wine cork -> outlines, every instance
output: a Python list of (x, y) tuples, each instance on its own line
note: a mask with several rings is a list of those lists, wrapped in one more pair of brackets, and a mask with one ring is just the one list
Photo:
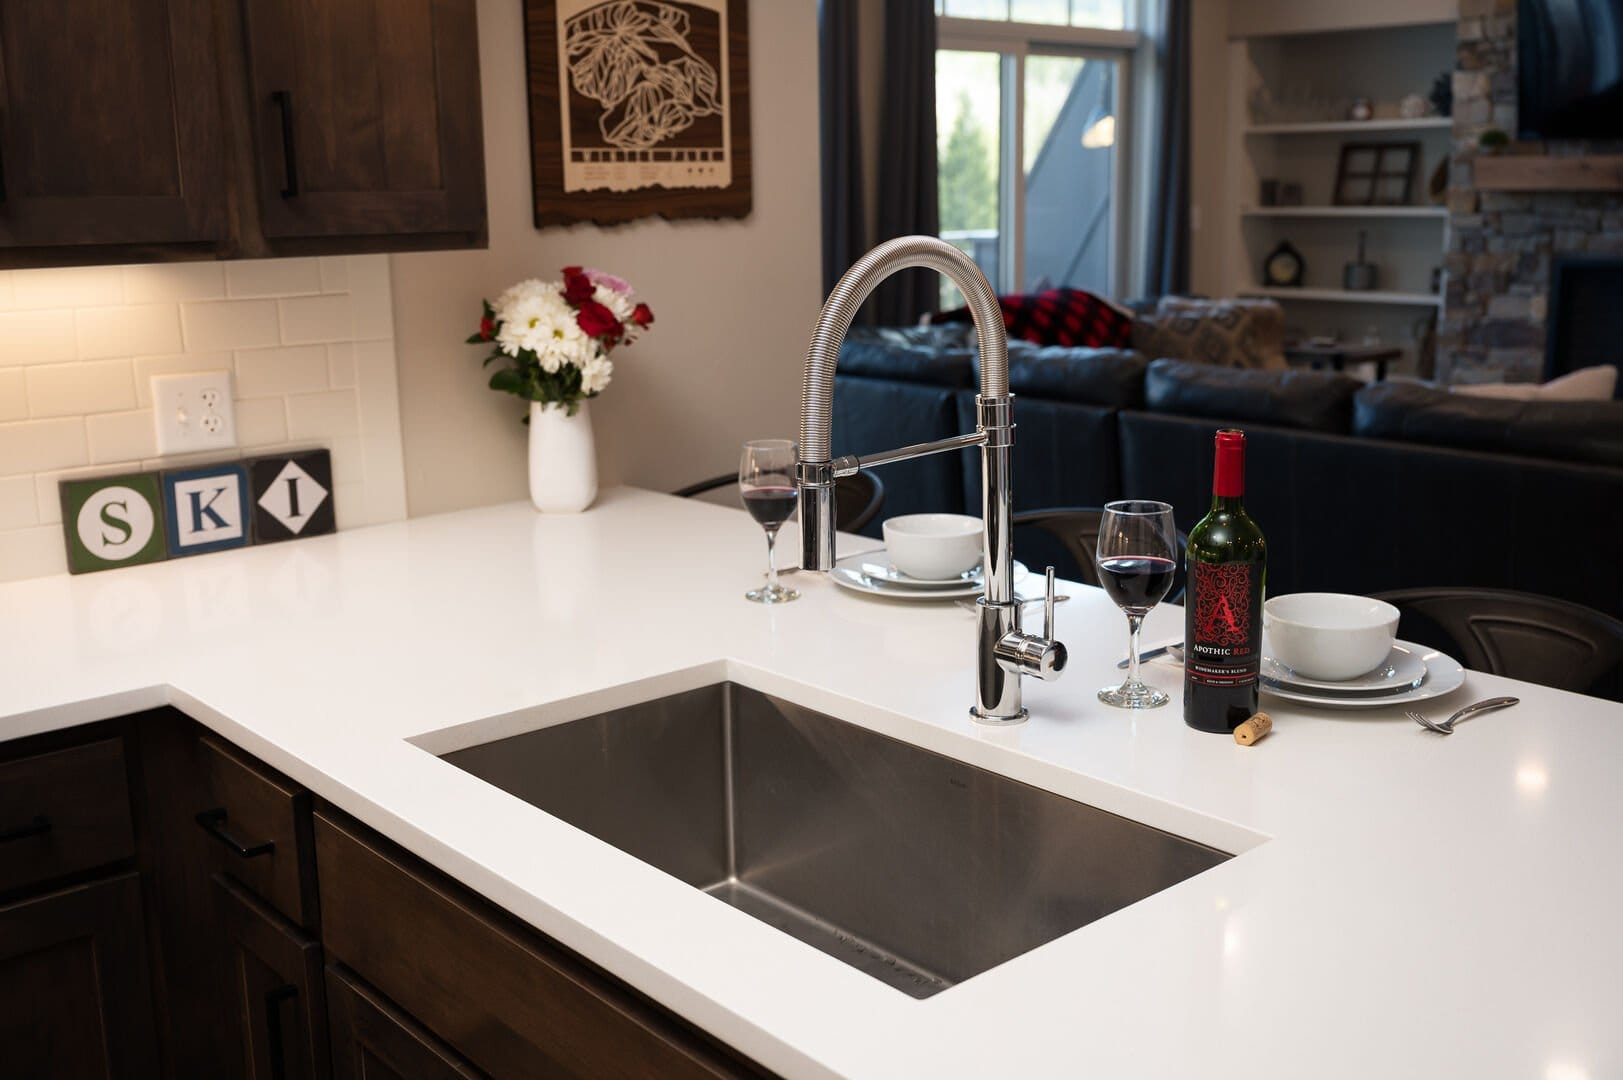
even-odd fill
[(1234, 739), (1239, 745), (1249, 746), (1261, 740), (1271, 731), (1273, 724), (1271, 717), (1266, 712), (1258, 712), (1237, 727), (1234, 731)]

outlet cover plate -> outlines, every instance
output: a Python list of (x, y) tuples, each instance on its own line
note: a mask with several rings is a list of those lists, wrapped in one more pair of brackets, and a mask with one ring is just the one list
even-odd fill
[(159, 455), (185, 454), (230, 449), (237, 445), (230, 371), (215, 371), (151, 376), (157, 447)]

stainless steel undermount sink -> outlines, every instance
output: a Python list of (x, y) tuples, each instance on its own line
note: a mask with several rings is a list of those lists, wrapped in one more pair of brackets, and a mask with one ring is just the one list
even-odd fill
[(914, 997), (924, 998), (1210, 868), (1231, 855), (727, 681), (442, 754), (446, 761)]

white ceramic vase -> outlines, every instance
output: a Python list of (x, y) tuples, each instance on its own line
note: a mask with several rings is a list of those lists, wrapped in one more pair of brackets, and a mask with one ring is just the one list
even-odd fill
[(590, 507), (598, 490), (594, 441), (588, 401), (581, 401), (575, 414), (571, 417), (563, 406), (532, 402), (530, 408), (529, 439), (529, 484), (532, 503), (537, 510), (546, 513), (578, 513)]

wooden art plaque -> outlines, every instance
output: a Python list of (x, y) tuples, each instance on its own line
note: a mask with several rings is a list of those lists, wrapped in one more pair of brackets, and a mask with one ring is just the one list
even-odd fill
[(752, 210), (746, 0), (524, 0), (535, 225), (539, 227), (587, 221), (606, 226), (656, 214), (667, 219), (745, 217)]

